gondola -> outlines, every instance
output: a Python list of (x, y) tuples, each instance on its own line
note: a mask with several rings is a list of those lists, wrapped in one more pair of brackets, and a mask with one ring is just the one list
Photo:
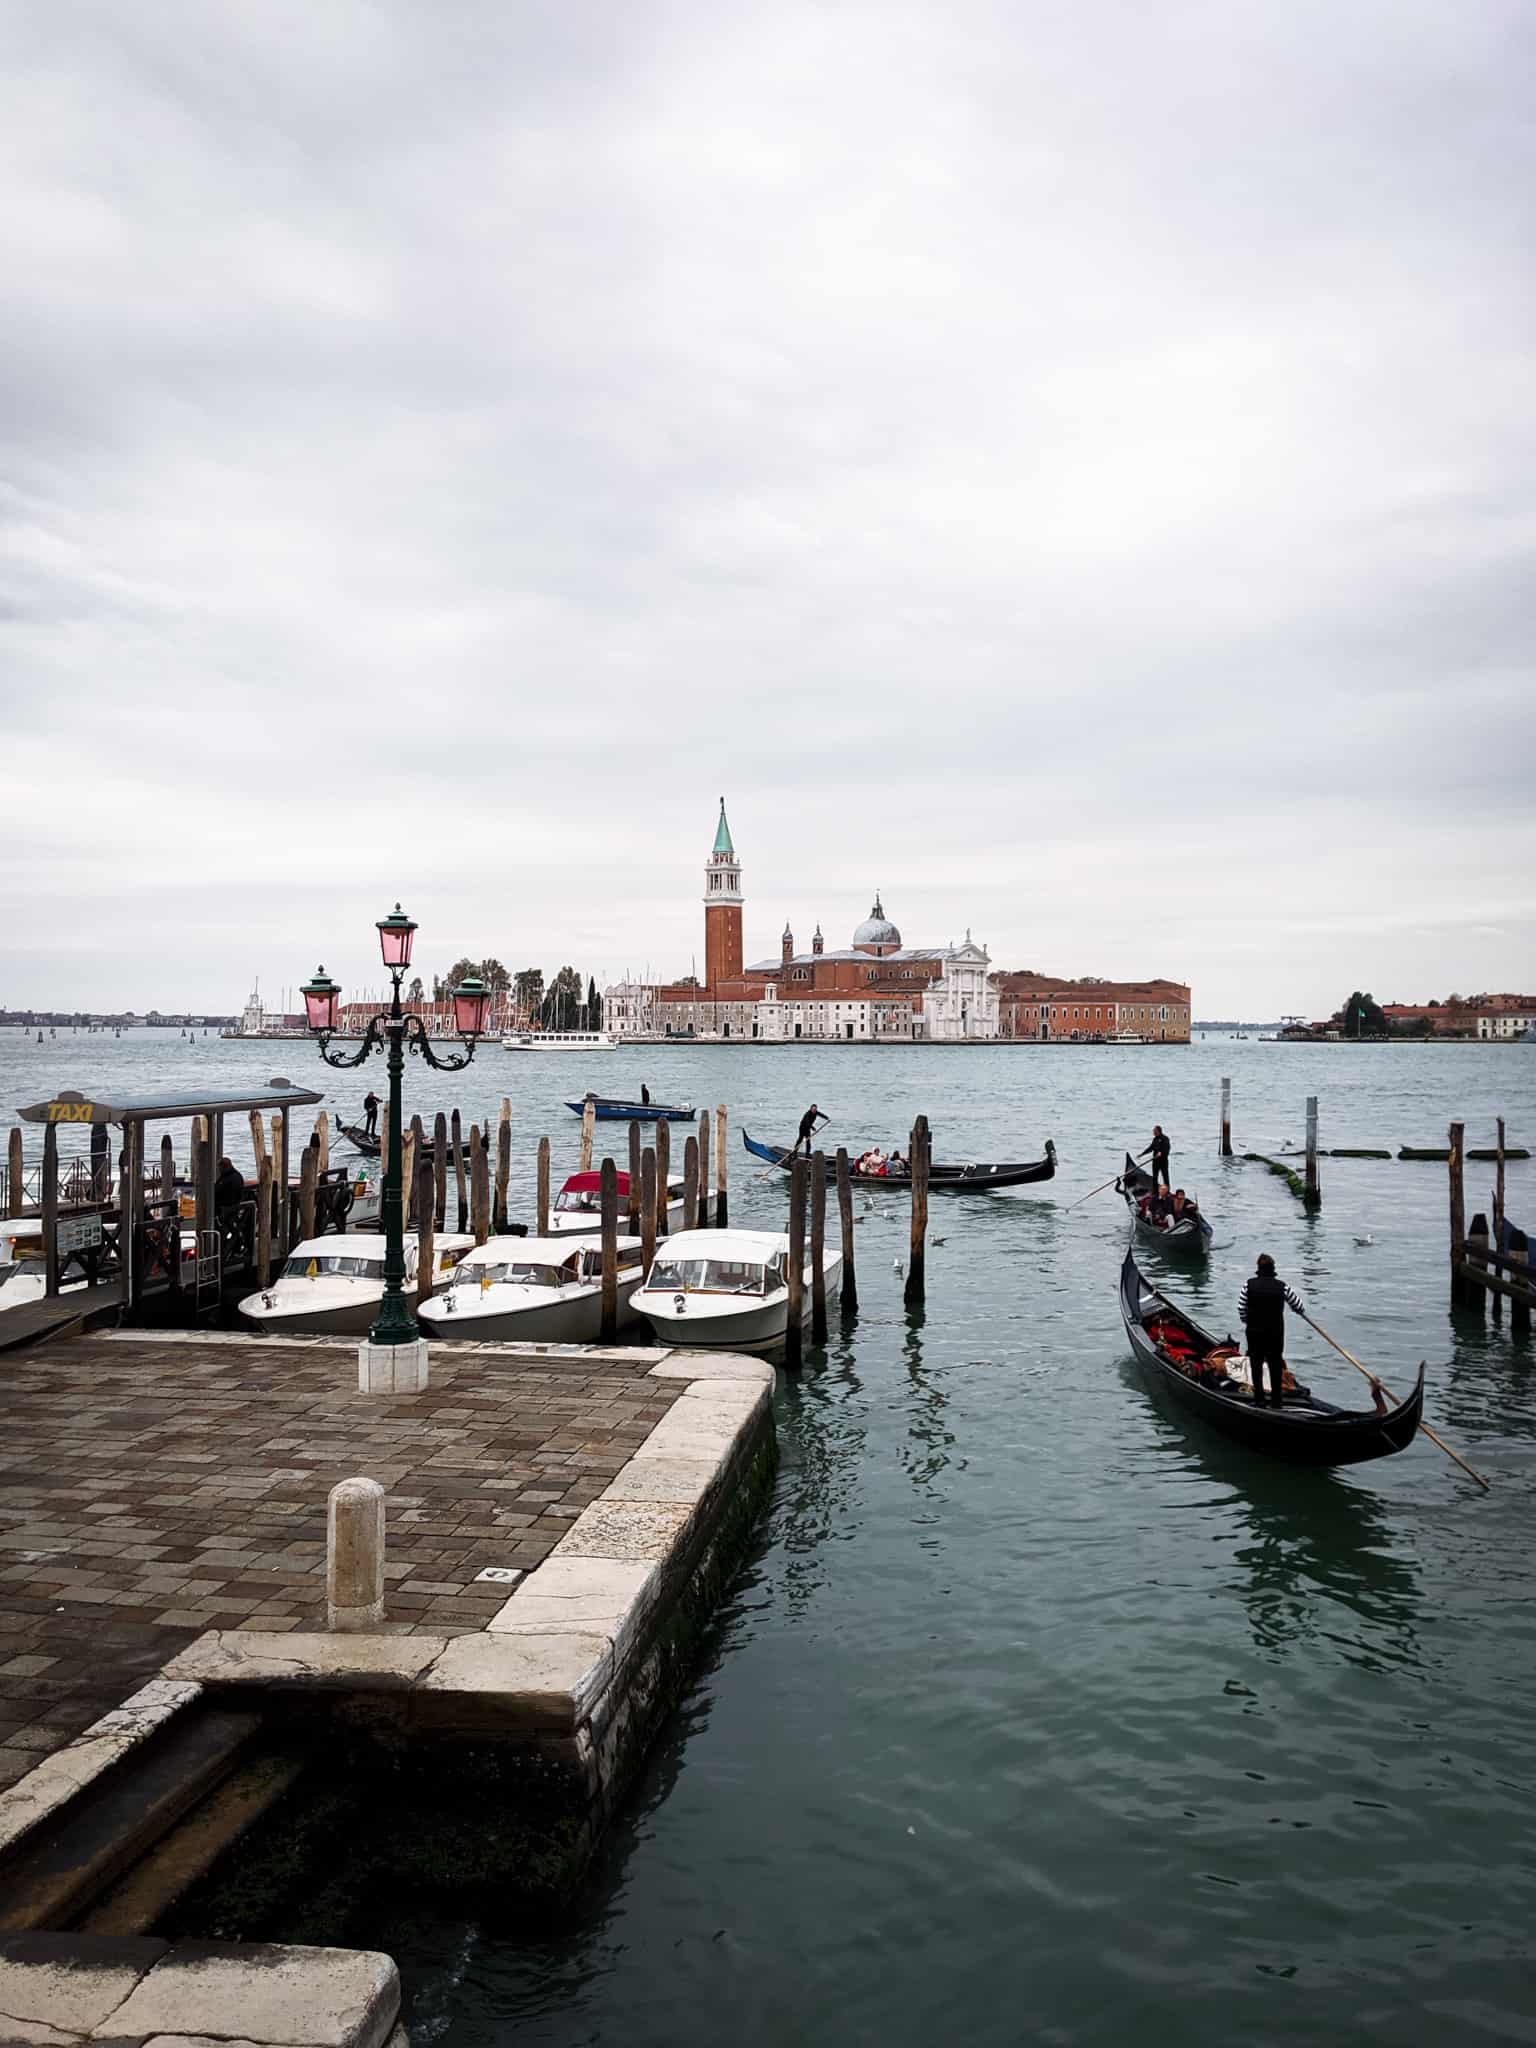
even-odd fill
[[(1056, 1153), (1053, 1140), (1046, 1140), (1046, 1158), (1035, 1162), (955, 1165), (929, 1164), (929, 1186), (936, 1191), (983, 1191), (1045, 1181), (1055, 1177)], [(887, 1188), (910, 1187), (911, 1177), (909, 1169), (875, 1174), (860, 1174), (850, 1151), (850, 1179), (863, 1185)], [(791, 1159), (791, 1148), (756, 1141), (743, 1131), (743, 1144), (750, 1154), (788, 1171)], [(826, 1156), (826, 1178), (830, 1184), (836, 1177), (835, 1155)]]
[(594, 1102), (596, 1119), (602, 1121), (648, 1122), (692, 1120), (697, 1113), (692, 1105), (686, 1103), (677, 1105), (631, 1101), (626, 1099), (592, 1096), (579, 1100), (567, 1101), (566, 1107), (577, 1115), (583, 1115), (587, 1100)]
[[(351, 1125), (338, 1121), (337, 1128), (339, 1135), (346, 1138), (357, 1150), (369, 1156), (381, 1156), (382, 1138), (380, 1134), (369, 1134), (363, 1126)], [(429, 1139), (415, 1149), (417, 1162), (432, 1157), (434, 1149), (433, 1142)], [(402, 1152), (406, 1133), (402, 1131)]]
[(1320, 1400), (1299, 1386), (1286, 1390), (1281, 1408), (1255, 1405), (1245, 1371), (1241, 1383), (1228, 1375), (1224, 1362), (1235, 1355), (1148, 1283), (1128, 1248), (1120, 1277), (1120, 1308), (1135, 1355), (1154, 1384), (1180, 1406), (1246, 1447), (1295, 1465), (1324, 1466), (1364, 1462), (1405, 1450), (1421, 1426), (1425, 1369), (1421, 1363), (1412, 1395), (1396, 1410), (1347, 1410)]
[(1136, 1235), (1144, 1242), (1163, 1252), (1181, 1252), (1202, 1255), (1208, 1251), (1213, 1238), (1213, 1228), (1201, 1211), (1163, 1229), (1140, 1215), (1140, 1197), (1154, 1193), (1157, 1184), (1153, 1177), (1127, 1153), (1123, 1171), (1118, 1184), (1125, 1199)]

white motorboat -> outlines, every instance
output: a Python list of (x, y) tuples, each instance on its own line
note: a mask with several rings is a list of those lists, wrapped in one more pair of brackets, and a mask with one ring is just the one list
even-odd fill
[(44, 1298), (46, 1291), (46, 1273), (41, 1219), (7, 1219), (0, 1223), (0, 1310), (21, 1306)]
[(589, 1052), (618, 1049), (620, 1041), (616, 1034), (600, 1031), (540, 1031), (508, 1034), (502, 1041), (503, 1049), (517, 1051), (558, 1052)]
[[(597, 1170), (570, 1175), (555, 1198), (550, 1219), (551, 1233), (596, 1233), (601, 1227), (601, 1176)], [(667, 1231), (671, 1232), (681, 1224), (684, 1211), (682, 1179), (674, 1178), (668, 1183)], [(627, 1209), (630, 1182), (627, 1169), (619, 1169), (616, 1174), (618, 1205), (621, 1218)]]
[[(599, 1338), (601, 1322), (601, 1249), (590, 1239), (519, 1237), (495, 1237), (464, 1255), (443, 1291), (422, 1302), (417, 1313), (424, 1330), (433, 1337), (476, 1341), (593, 1342)], [(618, 1239), (618, 1327), (636, 1319), (630, 1302), (643, 1277), (640, 1239), (621, 1235)]]
[[(269, 1286), (242, 1299), (238, 1311), (248, 1324), (272, 1334), (366, 1334), (376, 1317), (384, 1291), (385, 1240), (381, 1232), (367, 1231), (334, 1234), (301, 1241), (292, 1248), (282, 1271)], [(472, 1235), (444, 1232), (434, 1237), (435, 1284), (441, 1284), (475, 1243)], [(419, 1241), (413, 1231), (404, 1235), (407, 1292), (415, 1292)]]
[[(633, 1298), (633, 1306), (660, 1336), (689, 1348), (718, 1346), (746, 1351), (783, 1342), (789, 1324), (787, 1274), (789, 1243), (788, 1234), (730, 1229), (685, 1231), (659, 1245), (650, 1273)], [(825, 1246), (822, 1263), (829, 1303), (840, 1294), (842, 1252)], [(809, 1318), (812, 1296), (812, 1269), (807, 1248), (802, 1312)]]

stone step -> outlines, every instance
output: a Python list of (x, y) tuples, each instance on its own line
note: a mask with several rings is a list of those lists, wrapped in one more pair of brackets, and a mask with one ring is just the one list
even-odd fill
[(118, 1937), (151, 1933), (167, 1909), (212, 1867), (217, 1858), (284, 1795), (305, 1767), (306, 1757), (292, 1754), (261, 1754), (236, 1765), (234, 1770), (100, 1895), (76, 1924), (81, 1932)]
[(0, 1935), (67, 1926), (230, 1772), (262, 1724), (258, 1714), (210, 1709), (183, 1716), (126, 1758), (62, 1809), (56, 1822), (41, 1825), (25, 1838), (0, 1870)]

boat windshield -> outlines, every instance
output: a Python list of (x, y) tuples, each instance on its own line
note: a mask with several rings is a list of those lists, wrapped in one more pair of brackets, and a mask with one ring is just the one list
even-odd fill
[(383, 1258), (376, 1255), (326, 1255), (291, 1256), (283, 1268), (283, 1277), (310, 1278), (335, 1276), (383, 1279)]
[(580, 1191), (562, 1190), (555, 1200), (556, 1211), (594, 1213), (600, 1212), (600, 1193), (596, 1190), (584, 1190)]
[(495, 1263), (477, 1263), (471, 1266), (460, 1265), (454, 1272), (452, 1285), (458, 1290), (476, 1290), (500, 1284), (522, 1285), (556, 1289), (569, 1284), (573, 1276), (563, 1268), (524, 1261), (508, 1261)]
[(647, 1285), (652, 1290), (692, 1293), (716, 1293), (760, 1296), (766, 1293), (772, 1276), (772, 1285), (779, 1282), (779, 1261), (767, 1269), (760, 1263), (713, 1259), (659, 1259), (654, 1263)]

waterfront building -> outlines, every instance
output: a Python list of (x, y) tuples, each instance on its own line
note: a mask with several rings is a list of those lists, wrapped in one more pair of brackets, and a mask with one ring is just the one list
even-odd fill
[(1156, 1042), (1189, 1043), (1191, 1018), (1190, 986), (1162, 978), (1119, 982), (1091, 975), (1074, 981), (1023, 969), (997, 974), (1001, 1037), (1014, 1040), (1082, 1042), (1134, 1037)]

